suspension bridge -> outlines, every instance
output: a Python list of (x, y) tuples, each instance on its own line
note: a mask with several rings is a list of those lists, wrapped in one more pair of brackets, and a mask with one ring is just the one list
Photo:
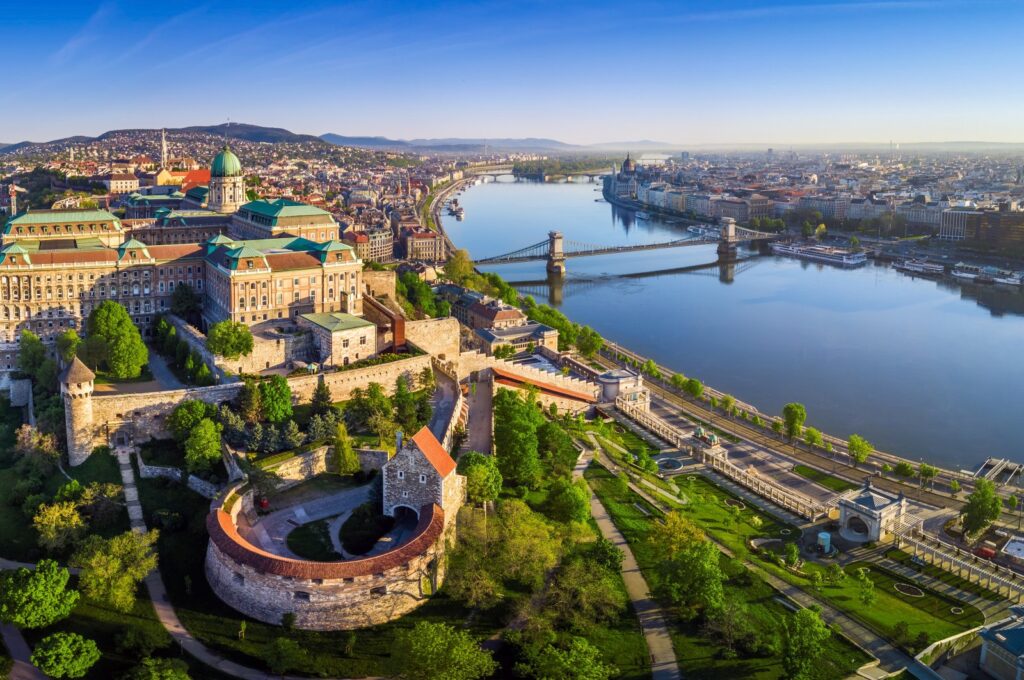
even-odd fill
[(476, 265), (495, 265), (547, 260), (547, 272), (561, 275), (566, 272), (565, 262), (567, 258), (627, 253), (639, 251), (705, 245), (717, 241), (719, 261), (735, 260), (738, 244), (742, 242), (765, 241), (778, 238), (778, 234), (757, 231), (736, 226), (734, 221), (726, 219), (719, 234), (702, 235), (656, 243), (613, 246), (602, 246), (564, 239), (562, 232), (549, 231), (548, 239), (514, 251), (474, 261)]

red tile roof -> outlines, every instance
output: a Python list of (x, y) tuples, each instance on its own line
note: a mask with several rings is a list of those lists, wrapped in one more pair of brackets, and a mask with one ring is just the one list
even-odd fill
[(456, 467), (456, 463), (428, 428), (425, 426), (410, 438), (442, 478), (447, 477)]
[(273, 253), (266, 254), (265, 258), (272, 271), (296, 270), (301, 269), (320, 268), (321, 264), (318, 258), (308, 253)]
[(444, 527), (444, 512), (437, 504), (427, 504), (420, 507), (418, 523), (411, 538), (394, 549), (374, 556), (337, 562), (315, 562), (283, 557), (266, 551), (253, 545), (239, 534), (230, 514), (219, 508), (207, 514), (206, 526), (212, 543), (223, 553), (236, 562), (250, 566), (260, 572), (301, 579), (338, 579), (375, 575), (407, 564), (413, 559), (423, 554), (442, 536)]

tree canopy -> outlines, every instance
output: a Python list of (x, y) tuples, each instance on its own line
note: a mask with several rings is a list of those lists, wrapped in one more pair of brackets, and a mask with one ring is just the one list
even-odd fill
[(184, 445), (186, 466), (190, 473), (208, 471), (221, 456), (221, 441), (220, 436), (221, 426), (209, 418), (202, 418), (192, 429)]
[(873, 451), (873, 447), (869, 441), (857, 434), (853, 434), (848, 438), (847, 447), (850, 457), (853, 461), (855, 466), (862, 464), (867, 460)]
[(460, 457), (458, 463), (458, 472), (467, 478), (466, 489), (468, 498), (471, 502), (480, 503), (495, 500), (501, 491), (502, 477), (494, 457), (474, 451), (468, 451)]
[(996, 493), (995, 486), (991, 480), (980, 479), (975, 482), (974, 489), (967, 497), (966, 502), (961, 512), (965, 534), (977, 534), (998, 518), (1001, 512), (1002, 502)]
[(105, 366), (112, 376), (119, 379), (135, 378), (141, 374), (141, 370), (148, 360), (148, 350), (143, 342), (138, 328), (134, 323), (123, 305), (111, 300), (105, 300), (92, 310), (88, 319), (87, 327), (90, 338), (102, 339), (102, 346), (97, 357), (100, 366)]
[(267, 420), (273, 423), (282, 423), (291, 417), (293, 413), (292, 404), (292, 393), (287, 381), (283, 376), (275, 375), (259, 384), (259, 390), (263, 416)]
[(243, 323), (229, 320), (223, 320), (211, 326), (207, 334), (206, 344), (208, 349), (216, 355), (229, 359), (236, 359), (242, 356), (247, 356), (252, 353), (254, 345), (253, 337), (247, 325)]
[(157, 566), (157, 556), (154, 548), (157, 538), (157, 531), (152, 531), (142, 534), (129, 531), (108, 539), (93, 535), (87, 539), (72, 558), (72, 565), (80, 568), (79, 585), (86, 598), (111, 605), (116, 611), (127, 612), (134, 606), (138, 584)]
[(815, 662), (821, 653), (823, 643), (832, 635), (816, 609), (802, 608), (784, 618), (783, 666), (789, 679), (804, 680), (811, 677)]
[(396, 676), (405, 680), (473, 680), (490, 676), (498, 668), (490, 653), (480, 648), (477, 643), (467, 632), (443, 623), (420, 621), (410, 630), (405, 630), (399, 633), (392, 649), (392, 657), (395, 667)]
[(79, 592), (68, 588), (69, 572), (52, 560), (41, 560), (34, 570), (24, 568), (0, 573), (0, 620), (22, 628), (42, 628), (67, 617), (79, 600)]
[(76, 633), (56, 632), (42, 639), (35, 647), (31, 656), (32, 663), (47, 675), (53, 678), (82, 678), (100, 658), (100, 652), (95, 642)]
[(800, 436), (807, 416), (806, 409), (801, 403), (792, 402), (785, 405), (783, 409), (783, 414), (784, 429), (787, 437), (793, 439)]

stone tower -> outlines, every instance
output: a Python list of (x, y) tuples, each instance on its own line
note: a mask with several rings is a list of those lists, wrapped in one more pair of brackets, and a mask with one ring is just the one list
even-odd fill
[(76, 356), (60, 376), (60, 384), (66, 410), (66, 431), (69, 462), (72, 467), (82, 464), (91, 454), (93, 447), (93, 413), (92, 398), (95, 374), (84, 364)]
[(234, 213), (246, 200), (243, 171), (238, 157), (225, 145), (220, 153), (216, 156), (211, 164), (211, 176), (207, 201), (207, 205), (210, 210), (222, 213)]

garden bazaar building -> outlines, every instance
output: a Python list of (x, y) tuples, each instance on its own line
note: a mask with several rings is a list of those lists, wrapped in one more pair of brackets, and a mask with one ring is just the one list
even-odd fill
[[(50, 343), (66, 329), (81, 329), (91, 310), (107, 299), (123, 304), (145, 336), (157, 315), (169, 311), (175, 289), (186, 284), (203, 298), (203, 322), (208, 325), (228, 318), (249, 325), (311, 313), (362, 313), (362, 263), (351, 247), (338, 240), (339, 228), (328, 211), (284, 199), (246, 201), (241, 161), (226, 147), (212, 160), (210, 187), (195, 187), (186, 193), (179, 210), (161, 209), (152, 221), (134, 220), (128, 225), (107, 210), (30, 210), (13, 215), (5, 224), (0, 241), (0, 385), (5, 384), (15, 367), (21, 331), (28, 329)], [(202, 242), (180, 243), (184, 234), (205, 236)]]

